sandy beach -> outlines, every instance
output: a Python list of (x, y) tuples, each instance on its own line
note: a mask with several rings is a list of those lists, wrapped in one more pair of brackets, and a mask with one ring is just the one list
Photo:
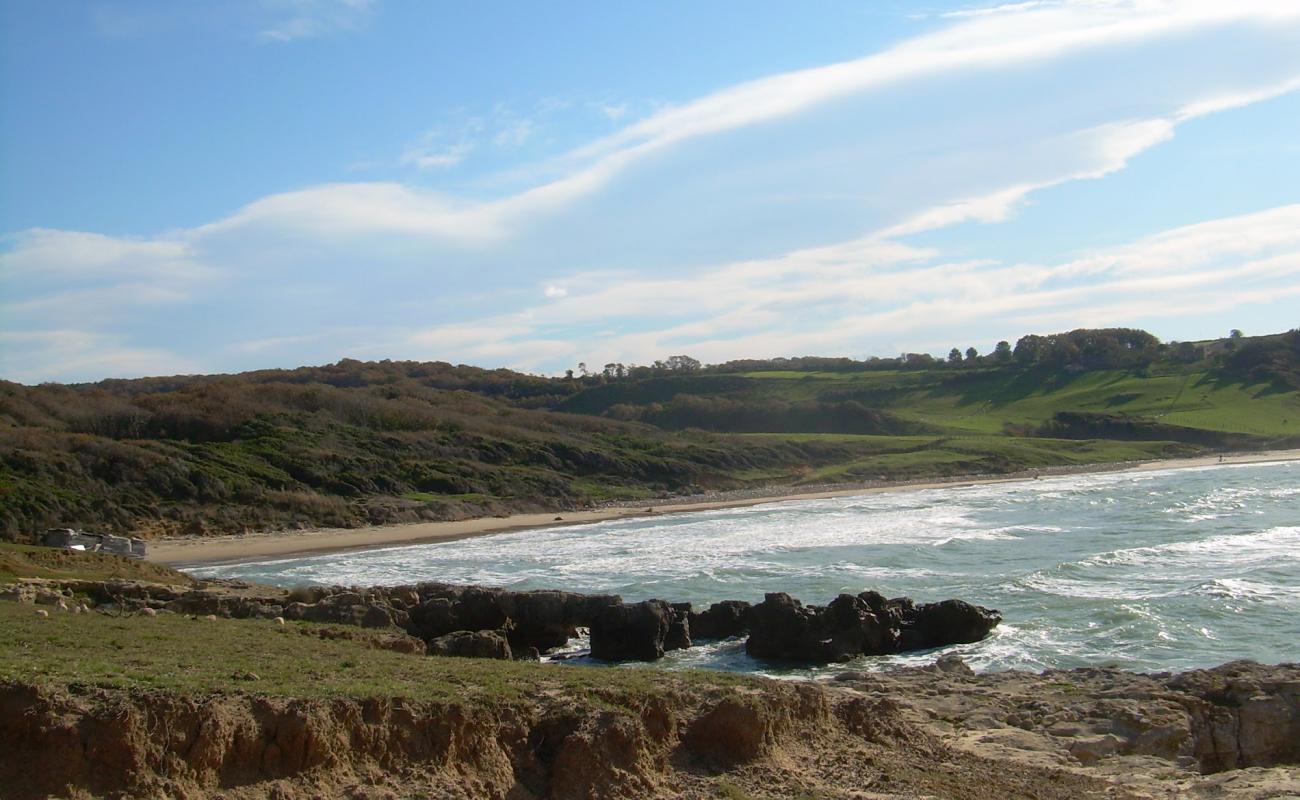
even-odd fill
[(272, 532), (233, 536), (155, 540), (149, 543), (149, 559), (160, 564), (185, 565), (238, 562), (337, 551), (445, 541), (504, 532), (598, 522), (607, 520), (750, 506), (774, 502), (854, 496), (864, 494), (1005, 483), (1070, 474), (1160, 470), (1236, 464), (1300, 461), (1300, 449), (1115, 464), (1098, 464), (1051, 468), (997, 476), (969, 476), (922, 481), (806, 487), (767, 487), (686, 498), (650, 501), (576, 511), (519, 514), (507, 516), (344, 529)]

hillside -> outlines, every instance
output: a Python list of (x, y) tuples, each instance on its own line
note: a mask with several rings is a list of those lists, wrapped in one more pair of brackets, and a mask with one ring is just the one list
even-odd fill
[(683, 356), (648, 367), (610, 365), (599, 375), (553, 378), (439, 363), (341, 361), (335, 365), (218, 376), (177, 376), (70, 386), (0, 383), (0, 530), (12, 539), (26, 540), (45, 527), (67, 525), (148, 535), (201, 534), (313, 526), (355, 527), (370, 524), (570, 509), (606, 502), (756, 486), (895, 480), (1146, 459), (1210, 449), (1282, 447), (1300, 439), (1300, 332), (1193, 344), (1161, 344), (1145, 333), (1122, 330), (1026, 337), (991, 354), (942, 361), (913, 354), (894, 359), (782, 359), (705, 367)]

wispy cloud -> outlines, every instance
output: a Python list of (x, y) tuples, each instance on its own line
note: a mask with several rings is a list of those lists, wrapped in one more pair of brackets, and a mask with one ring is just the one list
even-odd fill
[[(251, 221), (265, 211), (284, 221), (295, 217), (294, 228), (359, 230), (372, 223), (376, 232), (400, 230), (467, 242), (508, 236), (520, 221), (555, 212), (602, 188), (637, 163), (689, 141), (791, 117), (838, 99), (944, 73), (963, 73), (1061, 57), (1079, 51), (1183, 34), (1215, 25), (1300, 23), (1300, 5), (1246, 0), (1228, 4), (1198, 0), (1077, 1), (1048, 4), (1025, 11), (964, 19), (940, 31), (917, 37), (885, 51), (861, 59), (777, 75), (732, 87), (680, 106), (664, 109), (611, 135), (571, 151), (556, 162), (567, 170), (559, 177), (497, 200), (459, 202), (439, 194), (377, 184), (339, 184), (266, 198), (248, 206), (222, 225)], [(1104, 160), (1116, 164), (1168, 134), (1169, 119), (1114, 123), (1115, 130), (1091, 132), (1094, 139), (1114, 149)], [(1207, 99), (1200, 107), (1189, 107), (1174, 122), (1210, 112), (1227, 103), (1248, 103), (1286, 89), (1276, 86)], [(532, 128), (524, 119), (516, 126), (494, 132), (494, 140), (516, 141)], [(458, 156), (455, 150), (424, 153), (432, 166), (447, 166)]]
[(356, 30), (364, 25), (376, 4), (376, 0), (262, 0), (267, 12), (275, 17), (273, 22), (258, 32), (258, 38), (263, 42), (283, 43), (315, 37), (334, 32)]
[(413, 165), (421, 169), (444, 168), (452, 167), (461, 163), (474, 148), (472, 144), (467, 142), (462, 142), (439, 149), (427, 144), (411, 147), (404, 152), (399, 160), (400, 164)]
[[(952, 18), (942, 28), (868, 57), (746, 82), (652, 114), (494, 183), (491, 175), (462, 194), (388, 181), (313, 185), (261, 197), (208, 224), (140, 239), (36, 228), (11, 237), (0, 261), (9, 328), (51, 332), (44, 350), (90, 370), (80, 351), (96, 340), (124, 364), (165, 363), (166, 354), (135, 348), (120, 333), (120, 318), (200, 305), (218, 283), (242, 309), (261, 301), (274, 322), (206, 334), (230, 354), (282, 353), (319, 341), (327, 304), (372, 321), (358, 334), (378, 356), (433, 357), (540, 368), (559, 359), (648, 360), (684, 350), (705, 359), (798, 352), (873, 352), (873, 348), (942, 336), (971, 319), (1014, 335), (1023, 326), (1075, 312), (1079, 325), (1136, 309), (1123, 292), (1159, 293), (1169, 309), (1195, 309), (1213, 295), (1230, 307), (1295, 282), (1294, 207), (1182, 229), (1063, 263), (1007, 263), (916, 245), (916, 235), (965, 223), (1003, 223), (1045, 188), (1113, 175), (1196, 119), (1300, 90), (1300, 58), (1259, 58), (1259, 68), (1221, 77), (1206, 59), (1132, 89), (1141, 76), (1125, 75), (1062, 108), (1051, 90), (1003, 107), (1004, 89), (1072, 57), (1104, 58), (1221, 27), (1269, 32), (1300, 29), (1300, 4), (1187, 0), (1079, 0), (1017, 4)], [(402, 165), (437, 172), (512, 147), (524, 159), (546, 139), (544, 108), (531, 114), (499, 107), (424, 131), (400, 153)], [(279, 5), (287, 22), (331, 7), (364, 16), (371, 5), (303, 2)], [(920, 114), (908, 105), (923, 95), (930, 102)], [(37, 375), (37, 367), (19, 365), (12, 374)], [(622, 107), (610, 106), (609, 119), (625, 120)], [(709, 248), (718, 243), (734, 248), (719, 257)], [(897, 119), (900, 133), (877, 137)], [(61, 363), (50, 376), (73, 375)]]
[[(941, 253), (901, 245), (875, 236), (762, 261), (725, 265), (694, 276), (669, 280), (635, 279), (595, 285), (576, 275), (571, 284), (587, 286), (551, 303), (522, 312), (422, 331), (397, 348), (453, 347), (465, 359), (511, 354), (514, 366), (533, 369), (562, 352), (572, 361), (648, 361), (679, 350), (707, 359), (816, 353), (863, 355), (863, 345), (890, 339), (912, 340), (974, 322), (1009, 336), (1046, 324), (1105, 325), (1145, 318), (1228, 311), (1252, 303), (1300, 295), (1300, 208), (1299, 204), (1177, 228), (1055, 265), (944, 261)], [(591, 341), (588, 337), (565, 338), (564, 331), (578, 322), (595, 325), (651, 321), (650, 329)], [(814, 315), (790, 315), (791, 308), (818, 309)]]
[(193, 373), (199, 370), (194, 362), (161, 348), (134, 346), (121, 336), (70, 328), (63, 329), (28, 331), (0, 331), (0, 374), (6, 379), (26, 383), (55, 380), (66, 381), (82, 380), (88, 375), (133, 377)]

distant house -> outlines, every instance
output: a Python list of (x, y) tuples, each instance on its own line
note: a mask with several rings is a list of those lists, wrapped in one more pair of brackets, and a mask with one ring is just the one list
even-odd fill
[(68, 528), (55, 528), (46, 530), (42, 538), (42, 544), (49, 547), (89, 552), (103, 552), (142, 560), (145, 556), (146, 545), (143, 539), (107, 534), (89, 533)]

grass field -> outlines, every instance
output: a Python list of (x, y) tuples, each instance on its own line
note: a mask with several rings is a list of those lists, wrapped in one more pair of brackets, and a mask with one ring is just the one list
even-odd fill
[(176, 585), (189, 585), (195, 581), (188, 575), (148, 561), (138, 561), (109, 554), (76, 552), (39, 546), (0, 542), (0, 584), (9, 583), (21, 578), (77, 579), (96, 580), (119, 579), (169, 583)]
[(356, 697), (402, 697), (407, 699), (496, 702), (556, 691), (597, 703), (624, 692), (641, 692), (684, 682), (721, 686), (758, 685), (755, 679), (728, 673), (663, 672), (643, 669), (597, 669), (480, 659), (442, 658), (372, 649), (359, 628), (345, 629), (355, 639), (327, 639), (304, 631), (333, 627), (294, 622), (282, 627), (269, 620), (197, 619), (164, 612), (155, 617), (54, 612), (47, 618), (38, 617), (33, 606), (0, 601), (0, 680), (50, 686), (169, 690), (191, 695), (234, 691), (262, 695), (309, 698)]
[[(1096, 463), (1114, 463), (1148, 460), (1193, 454), (1198, 448), (1166, 442), (1136, 442), (1007, 437), (998, 435), (966, 435), (929, 437), (907, 436), (862, 436), (839, 434), (797, 434), (804, 441), (838, 442), (860, 448), (861, 457), (813, 469), (798, 477), (795, 482), (806, 484), (897, 479), (915, 477), (989, 473), (996, 474), (1016, 470)], [(748, 434), (753, 438), (779, 440), (791, 436), (787, 434)]]
[(800, 400), (842, 396), (893, 412), (900, 417), (947, 430), (999, 434), (1006, 424), (1041, 425), (1061, 410), (1127, 414), (1174, 425), (1261, 436), (1300, 436), (1300, 393), (1279, 391), (1266, 382), (1252, 385), (1221, 380), (1204, 371), (1147, 376), (1125, 371), (1094, 371), (1072, 376), (1062, 374), (1038, 375), (989, 370), (956, 377), (935, 371), (921, 372), (880, 371), (855, 373), (793, 372), (757, 372), (744, 375), (760, 385), (751, 388), (754, 397)]

